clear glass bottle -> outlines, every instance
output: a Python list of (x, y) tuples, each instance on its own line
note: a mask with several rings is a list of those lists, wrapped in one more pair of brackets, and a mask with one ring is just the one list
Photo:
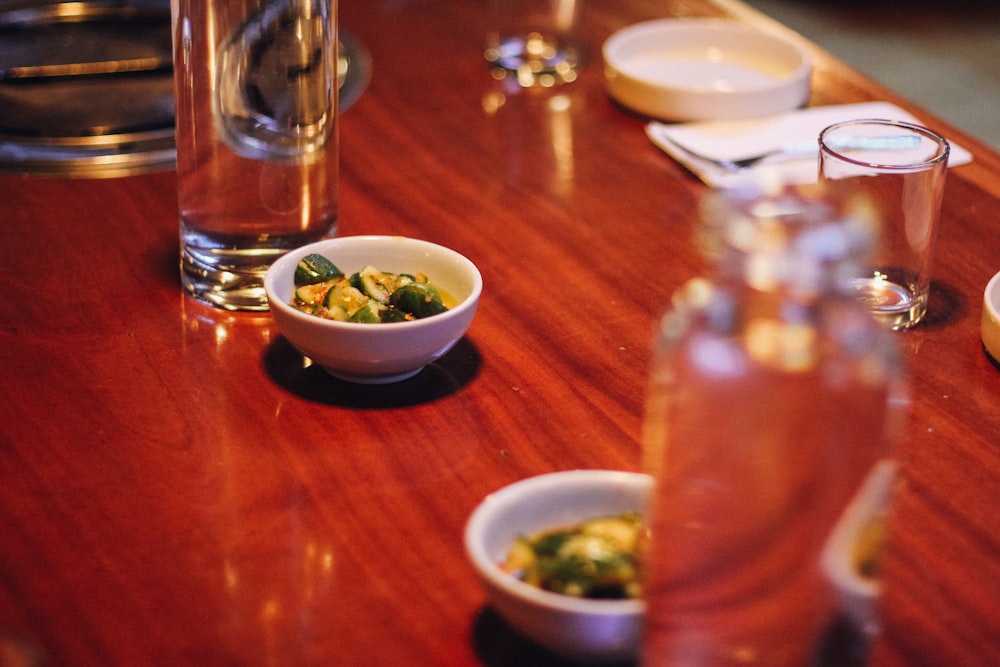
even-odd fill
[(699, 236), (700, 247), (716, 268), (709, 277), (693, 280), (677, 293), (656, 337), (644, 435), (645, 468), (656, 477), (645, 593), (648, 609), (643, 661), (647, 666), (809, 665), (833, 610), (833, 595), (820, 569), (820, 553), (833, 525), (876, 462), (891, 455), (890, 417), (900, 393), (901, 375), (894, 340), (876, 324), (846, 282), (874, 238), (868, 222), (844, 215), (816, 194), (786, 188), (776, 193), (731, 193), (706, 199)]

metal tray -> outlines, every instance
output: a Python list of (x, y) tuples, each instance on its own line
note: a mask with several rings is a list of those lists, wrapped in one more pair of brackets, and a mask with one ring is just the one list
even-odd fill
[[(133, 0), (126, 5), (114, 0), (95, 0), (87, 2), (0, 2), (0, 172), (96, 178), (121, 176), (175, 168), (173, 84), (170, 8), (167, 0)], [(371, 65), (370, 56), (361, 44), (342, 31), (340, 35), (340, 112), (355, 102), (369, 81)]]

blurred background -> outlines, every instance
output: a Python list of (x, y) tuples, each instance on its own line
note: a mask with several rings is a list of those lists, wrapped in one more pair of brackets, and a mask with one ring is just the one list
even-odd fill
[(1000, 149), (1000, 4), (995, 0), (770, 0), (743, 0), (748, 4), (804, 35), (852, 66), (931, 111), (961, 129)]
[[(996, 0), (743, 0), (750, 5), (799, 32), (857, 69), (930, 110), (956, 126), (1000, 149), (1000, 2)], [(120, 4), (169, 8), (169, 0), (120, 0)], [(45, 1), (41, 0), (0, 0), (0, 11)], [(0, 121), (10, 118), (11, 110), (0, 108)], [(9, 46), (0, 39), (0, 55)]]

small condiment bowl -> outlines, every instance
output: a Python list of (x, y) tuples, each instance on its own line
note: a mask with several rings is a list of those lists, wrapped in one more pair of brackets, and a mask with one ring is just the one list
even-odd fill
[[(842, 610), (857, 629), (868, 635), (875, 635), (879, 629), (877, 606), (881, 591), (881, 579), (877, 576), (871, 576), (862, 571), (862, 565), (870, 549), (875, 549), (875, 557), (880, 558), (884, 540), (884, 521), (890, 501), (897, 468), (895, 461), (883, 460), (876, 464), (836, 523), (825, 545), (821, 558), (823, 571), (835, 590)], [(876, 535), (870, 534), (874, 527)]]
[(604, 470), (575, 470), (541, 475), (516, 482), (488, 496), (471, 515), (465, 530), (466, 552), (484, 585), (493, 608), (515, 629), (552, 652), (579, 662), (594, 663), (615, 662), (633, 659), (638, 655), (645, 605), (642, 600), (585, 599), (546, 591), (526, 583), (499, 567), (514, 541), (521, 535), (532, 535), (544, 530), (574, 525), (593, 518), (631, 512), (646, 513), (653, 480), (645, 474)]
[(606, 85), (609, 95), (623, 105), (644, 115), (668, 121), (729, 120), (765, 116), (791, 110), (805, 104), (810, 96), (812, 64), (810, 55), (802, 45), (790, 39), (729, 20), (684, 18), (646, 21), (623, 28), (609, 37), (603, 45)]
[[(416, 375), (423, 368), (446, 354), (466, 333), (476, 311), (483, 284), (481, 274), (473, 263), (458, 252), (430, 242), (398, 236), (346, 236), (321, 241), (290, 251), (272, 264), (265, 277), (264, 284), (272, 315), (280, 331), (297, 350), (337, 378), (356, 383), (379, 384), (400, 381)], [(300, 260), (313, 252), (324, 256), (348, 275), (369, 265), (387, 273), (424, 273), (434, 285), (457, 302), (445, 312), (412, 321), (372, 324), (337, 321), (302, 312), (291, 305), (294, 289), (294, 271)]]
[(985, 287), (981, 319), (981, 336), (984, 349), (994, 362), (1000, 363), (1000, 273), (996, 273)]

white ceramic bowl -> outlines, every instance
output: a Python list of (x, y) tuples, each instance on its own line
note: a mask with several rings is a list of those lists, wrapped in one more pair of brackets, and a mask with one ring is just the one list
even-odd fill
[[(272, 315), (281, 332), (295, 348), (334, 376), (352, 382), (374, 384), (399, 381), (411, 377), (449, 351), (465, 334), (474, 316), (482, 289), (482, 278), (476, 266), (463, 255), (434, 243), (397, 236), (347, 236), (320, 241), (291, 251), (272, 264), (265, 277), (264, 283)], [(425, 273), (432, 283), (456, 299), (459, 303), (445, 312), (418, 320), (394, 323), (368, 324), (334, 321), (301, 312), (290, 305), (294, 289), (294, 271), (300, 259), (313, 252), (323, 255), (348, 275), (369, 265), (388, 273)]]
[(468, 556), (484, 584), (493, 607), (510, 625), (539, 644), (558, 654), (580, 662), (596, 663), (628, 660), (637, 657), (645, 608), (642, 600), (605, 600), (583, 599), (542, 590), (523, 582), (499, 567), (517, 536), (575, 524), (595, 517), (631, 511), (645, 512), (652, 487), (652, 479), (644, 474), (602, 470), (576, 470), (540, 475), (512, 484), (488, 496), (471, 515), (465, 530), (465, 546)]
[(1000, 273), (996, 273), (985, 287), (981, 323), (981, 335), (984, 348), (993, 360), (1000, 363)]
[(871, 522), (887, 511), (897, 468), (896, 462), (884, 460), (878, 463), (864, 480), (860, 488), (833, 528), (822, 553), (822, 567), (825, 574), (836, 590), (842, 610), (855, 626), (864, 633), (872, 635), (878, 632), (877, 603), (881, 593), (881, 582), (862, 575), (859, 569), (859, 547), (862, 535)]
[(668, 121), (725, 120), (765, 116), (794, 109), (805, 104), (810, 96), (812, 63), (809, 54), (801, 45), (773, 34), (723, 19), (664, 19), (638, 23), (620, 30), (607, 39), (603, 47), (607, 91), (619, 103), (644, 115)]

